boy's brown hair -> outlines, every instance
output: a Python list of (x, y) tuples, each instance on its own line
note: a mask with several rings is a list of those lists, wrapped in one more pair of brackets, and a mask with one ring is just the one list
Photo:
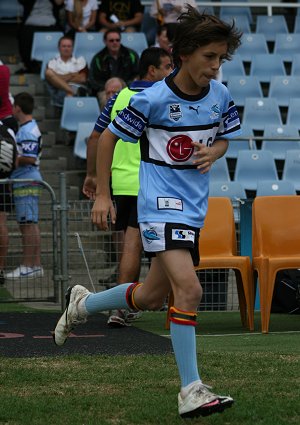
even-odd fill
[(180, 67), (181, 63), (180, 56), (192, 54), (196, 49), (214, 42), (219, 42), (226, 41), (228, 45), (227, 56), (223, 59), (231, 60), (232, 56), (241, 43), (242, 32), (237, 29), (234, 24), (229, 24), (212, 15), (202, 14), (195, 8), (187, 4), (187, 11), (182, 13), (179, 17), (174, 37), (172, 41), (173, 49), (172, 51), (175, 64)]

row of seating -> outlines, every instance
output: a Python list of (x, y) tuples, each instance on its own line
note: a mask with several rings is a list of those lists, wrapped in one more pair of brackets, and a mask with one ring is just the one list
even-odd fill
[[(272, 151), (264, 149), (255, 150), (239, 150), (237, 155), (233, 177), (233, 181), (240, 183), (245, 191), (254, 192), (257, 190), (257, 185), (259, 181), (266, 181), (268, 180), (280, 182), (277, 167)], [(293, 184), (296, 191), (300, 191), (300, 149), (290, 149), (285, 151), (285, 158), (283, 164), (282, 181), (291, 181)], [(210, 176), (210, 182), (231, 182), (230, 173), (226, 156), (223, 156), (214, 163), (211, 169)]]
[[(231, 269), (235, 271), (237, 285), (241, 320), (244, 327), (254, 330), (254, 305), (255, 285), (259, 284), (261, 319), (261, 331), (268, 334), (271, 311), (272, 297), (274, 289), (276, 274), (279, 270), (298, 268), (300, 261), (300, 246), (299, 242), (300, 226), (300, 196), (260, 196), (253, 201), (252, 212), (252, 252), (247, 255), (238, 255), (233, 206), (230, 200), (226, 197), (210, 197), (208, 203), (208, 212), (199, 242), (199, 247), (201, 254), (201, 260), (194, 270), (217, 269)], [(172, 291), (169, 296), (169, 301), (166, 328), (169, 328), (170, 308), (174, 302)], [(222, 211), (222, 220), (220, 220), (220, 211)]]

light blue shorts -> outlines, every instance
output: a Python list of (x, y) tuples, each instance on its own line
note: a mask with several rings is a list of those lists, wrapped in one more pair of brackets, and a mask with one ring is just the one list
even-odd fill
[(39, 199), (41, 188), (38, 186), (28, 186), (24, 187), (13, 188), (15, 210), (16, 214), (16, 219), (19, 224), (32, 223), (37, 223), (39, 218)]

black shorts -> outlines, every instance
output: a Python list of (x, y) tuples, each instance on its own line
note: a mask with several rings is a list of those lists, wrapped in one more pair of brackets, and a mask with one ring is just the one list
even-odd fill
[(191, 254), (194, 266), (198, 265), (200, 260), (199, 249), (199, 239), (200, 229), (179, 223), (140, 223), (140, 229), (144, 250), (150, 258), (151, 257), (156, 256), (156, 253), (175, 249), (188, 249)]
[(116, 219), (115, 230), (118, 231), (122, 230), (126, 230), (128, 226), (135, 228), (139, 228), (137, 217), (137, 196), (118, 195), (114, 197), (116, 208), (116, 215), (117, 213)]
[(8, 213), (12, 212), (13, 201), (12, 198), (11, 188), (10, 184), (0, 184), (0, 211), (4, 212), (8, 212)]

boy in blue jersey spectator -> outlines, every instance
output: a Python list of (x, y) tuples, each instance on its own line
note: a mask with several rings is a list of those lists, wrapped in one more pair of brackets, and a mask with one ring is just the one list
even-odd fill
[(13, 193), (16, 215), (22, 236), (22, 243), (23, 253), (21, 265), (11, 272), (6, 275), (7, 279), (33, 278), (42, 277), (44, 273), (41, 265), (40, 252), (40, 233), (38, 223), (39, 205), (39, 198), (40, 188), (38, 182), (43, 180), (39, 170), (39, 165), (41, 153), (41, 134), (36, 122), (33, 118), (32, 114), (34, 107), (34, 99), (29, 93), (23, 92), (16, 95), (14, 99), (13, 113), (20, 125), (20, 127), (16, 135), (17, 148), (18, 148), (17, 166), (11, 175), (11, 179), (31, 179), (35, 181), (30, 183), (20, 182), (13, 184)]
[(170, 76), (132, 97), (129, 106), (120, 112), (100, 137), (97, 155), (97, 183), (96, 198), (92, 212), (92, 221), (102, 229), (108, 229), (107, 217), (109, 213), (113, 223), (116, 217), (109, 190), (110, 168), (116, 141), (120, 138), (135, 143), (139, 140), (141, 148), (140, 187), (138, 198), (138, 217), (144, 250), (153, 256), (150, 269), (144, 283), (127, 283), (99, 293), (93, 294), (79, 284), (67, 290), (67, 308), (57, 324), (54, 337), (57, 345), (63, 345), (74, 325), (85, 322), (90, 314), (114, 308), (130, 308), (136, 310), (159, 309), (172, 289), (174, 296), (174, 305), (170, 310), (170, 333), (181, 382), (181, 387), (178, 397), (178, 411), (182, 418), (203, 416), (222, 411), (233, 404), (231, 396), (221, 396), (211, 391), (200, 379), (197, 363), (195, 328), (197, 321), (197, 310), (202, 294), (202, 289), (193, 266), (199, 263), (198, 241), (200, 230), (203, 225), (207, 209), (210, 168), (212, 164), (226, 152), (229, 139), (240, 134), (240, 122), (235, 105), (226, 87), (215, 79), (221, 63), (232, 56), (240, 44), (242, 35), (234, 25), (227, 24), (214, 16), (199, 13), (195, 8), (188, 6), (187, 11), (181, 14), (173, 42), (173, 56), (176, 68)]

